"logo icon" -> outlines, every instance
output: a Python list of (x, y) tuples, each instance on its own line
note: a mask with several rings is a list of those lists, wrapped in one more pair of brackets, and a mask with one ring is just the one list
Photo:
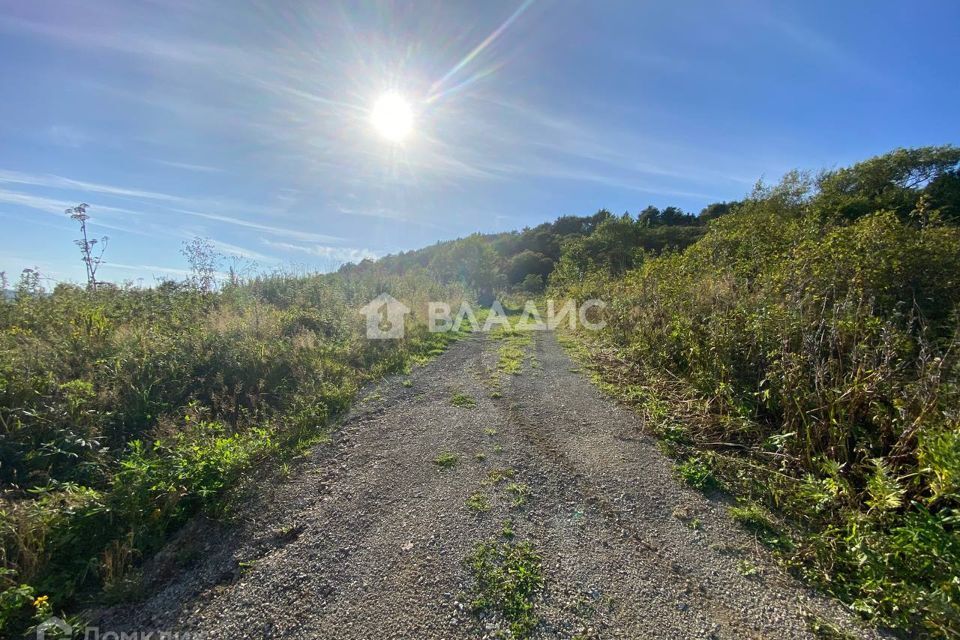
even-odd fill
[(65, 621), (57, 617), (50, 617), (36, 627), (36, 634), (37, 640), (44, 640), (56, 638), (73, 638), (73, 627)]
[(382, 293), (360, 309), (360, 313), (366, 317), (366, 336), (370, 339), (397, 339), (404, 337), (404, 324), (406, 314), (410, 313), (410, 309), (404, 304), (387, 293)]

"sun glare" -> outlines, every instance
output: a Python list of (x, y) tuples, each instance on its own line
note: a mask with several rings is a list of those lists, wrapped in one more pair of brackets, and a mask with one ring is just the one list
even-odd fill
[(389, 93), (381, 96), (375, 104), (371, 112), (371, 121), (377, 132), (385, 138), (393, 142), (401, 142), (411, 134), (413, 123), (413, 113), (408, 101), (396, 93)]

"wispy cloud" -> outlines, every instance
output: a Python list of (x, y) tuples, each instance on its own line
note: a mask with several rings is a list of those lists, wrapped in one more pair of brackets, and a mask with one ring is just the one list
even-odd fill
[(103, 194), (113, 196), (160, 201), (170, 203), (184, 204), (191, 201), (178, 196), (151, 191), (113, 186), (77, 180), (51, 174), (29, 174), (16, 171), (0, 170), (0, 183), (17, 184), (63, 190), (69, 190)]
[(272, 241), (264, 239), (263, 244), (282, 251), (301, 253), (342, 263), (349, 262), (358, 262), (364, 259), (375, 259), (379, 257), (377, 253), (369, 249), (318, 245), (300, 245), (289, 243)]
[(222, 241), (213, 239), (210, 241), (218, 251), (229, 256), (234, 256), (264, 263), (271, 263), (280, 262), (277, 258), (243, 247)]
[(51, 125), (44, 132), (47, 139), (54, 144), (59, 146), (71, 148), (78, 148), (82, 147), (86, 144), (93, 141), (93, 137), (80, 129), (67, 125)]
[[(75, 206), (79, 202), (58, 199), (41, 196), (3, 189), (0, 189), (0, 202), (11, 204), (55, 215), (64, 215), (66, 209)], [(143, 214), (133, 210), (103, 205), (97, 205), (96, 210), (100, 213), (116, 214), (125, 216), (130, 215), (138, 216)]]
[(179, 213), (200, 218), (264, 232), (277, 236), (286, 237), (303, 241), (324, 242), (337, 242), (343, 240), (340, 237), (268, 225), (225, 215), (180, 209), (174, 209)]
[[(94, 24), (86, 25), (75, 22), (56, 23), (51, 21), (37, 21), (8, 15), (0, 16), (0, 30), (15, 33), (26, 33), (54, 41), (58, 44), (78, 47), (104, 49), (135, 56), (178, 63), (190, 63), (200, 65), (216, 65), (226, 60), (247, 59), (251, 57), (240, 48), (169, 37), (160, 38), (141, 31), (134, 32), (130, 29), (96, 29)], [(95, 23), (95, 15), (91, 21)]]
[[(854, 55), (839, 43), (821, 32), (803, 24), (793, 16), (777, 14), (768, 6), (751, 13), (753, 18), (761, 22), (764, 27), (775, 29), (785, 41), (834, 71), (855, 79), (880, 86), (888, 86), (888, 81), (877, 69)], [(770, 6), (780, 8), (777, 3)]]
[(152, 161), (162, 165), (187, 171), (203, 173), (219, 173), (223, 171), (222, 169), (215, 167), (206, 165), (157, 159)]
[(130, 271), (147, 272), (155, 274), (162, 274), (174, 276), (185, 277), (192, 275), (192, 273), (189, 269), (175, 268), (144, 264), (131, 264), (119, 263), (107, 261), (103, 263), (103, 270), (117, 269)]
[[(51, 174), (32, 174), (0, 169), (0, 184), (14, 184), (58, 190), (78, 191), (159, 203), (165, 205), (176, 205), (169, 210), (177, 213), (302, 241), (328, 243), (342, 241), (340, 237), (256, 222), (226, 214), (197, 211), (189, 207), (206, 207), (208, 200), (198, 200), (154, 191), (135, 189), (77, 180)], [(78, 203), (30, 194), (26, 194), (0, 189), (0, 201), (16, 204), (52, 213), (63, 213), (64, 209)], [(145, 213), (97, 203), (96, 208), (97, 212), (145, 215)], [(237, 208), (251, 211), (259, 215), (269, 215), (270, 210), (253, 208), (245, 205)], [(214, 203), (221, 208), (234, 208), (228, 203)]]

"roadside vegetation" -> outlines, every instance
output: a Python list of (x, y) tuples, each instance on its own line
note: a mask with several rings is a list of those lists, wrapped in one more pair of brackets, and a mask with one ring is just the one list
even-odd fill
[(349, 406), (363, 383), (402, 370), (440, 351), (454, 335), (429, 333), (417, 311), (402, 341), (365, 340), (363, 319), (356, 310), (383, 290), (415, 302), (463, 296), (459, 287), (441, 285), (421, 272), (400, 276), (366, 273), (302, 277), (274, 275), (212, 289), (205, 282), (165, 283), (150, 289), (60, 285), (45, 292), (34, 272), (25, 273), (13, 299), (0, 303), (0, 429), (0, 635), (11, 638), (48, 616), (74, 612), (102, 592), (109, 599), (136, 595), (141, 562), (194, 514), (222, 516), (230, 511), (232, 492), (250, 472), (323, 439), (332, 421)]
[(960, 637), (960, 370), (960, 149), (945, 147), (896, 151), (847, 168), (812, 175), (794, 171), (776, 185), (759, 185), (750, 196), (709, 224), (705, 235), (688, 249), (652, 256), (638, 248), (629, 268), (575, 252), (563, 255), (550, 280), (554, 295), (606, 298), (605, 330), (579, 340), (589, 362), (610, 391), (641, 409), (666, 451), (678, 458), (678, 475), (705, 491), (720, 485), (746, 500), (732, 514), (776, 550), (794, 571), (868, 617), (912, 637)]

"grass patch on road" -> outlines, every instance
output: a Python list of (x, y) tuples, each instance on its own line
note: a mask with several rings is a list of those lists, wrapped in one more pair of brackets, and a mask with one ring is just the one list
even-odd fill
[(475, 398), (467, 394), (456, 392), (451, 398), (451, 404), (455, 406), (471, 409), (477, 407), (477, 402)]
[(531, 493), (529, 486), (523, 483), (511, 482), (506, 487), (506, 491), (512, 496), (512, 507), (518, 507), (523, 506), (527, 501)]
[(503, 327), (499, 327), (490, 333), (499, 343), (497, 354), (497, 373), (503, 373), (511, 375), (518, 375), (522, 372), (524, 359), (526, 354), (526, 348), (532, 344), (533, 336), (529, 330), (521, 330)]
[(515, 476), (515, 470), (511, 468), (499, 468), (497, 469), (493, 469), (488, 472), (488, 482), (494, 485), (497, 485), (508, 480), (512, 480)]
[(486, 494), (478, 492), (473, 494), (467, 498), (466, 505), (468, 509), (476, 513), (484, 513), (490, 511), (491, 507), (489, 499)]
[(512, 638), (528, 638), (539, 623), (539, 618), (535, 612), (534, 601), (543, 584), (541, 569), (541, 557), (528, 540), (520, 543), (488, 541), (478, 544), (466, 561), (475, 582), (471, 595), (474, 613), (493, 612), (502, 616), (508, 624)]
[(434, 459), (434, 463), (442, 470), (448, 470), (455, 466), (459, 461), (459, 456), (453, 453), (447, 452), (443, 452)]

